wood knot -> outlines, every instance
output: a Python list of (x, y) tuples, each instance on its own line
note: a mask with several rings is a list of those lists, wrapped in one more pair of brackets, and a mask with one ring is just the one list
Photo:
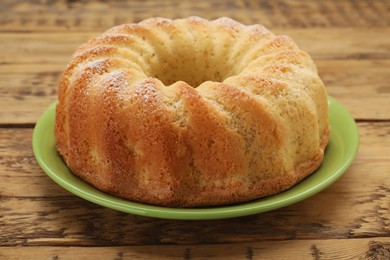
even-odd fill
[(390, 243), (385, 243), (378, 241), (370, 241), (369, 244), (369, 249), (365, 256), (363, 257), (370, 259), (390, 259)]

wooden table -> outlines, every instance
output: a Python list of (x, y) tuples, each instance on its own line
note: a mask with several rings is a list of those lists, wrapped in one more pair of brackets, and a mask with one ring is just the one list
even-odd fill
[[(133, 1), (129, 2), (99, 1), (19, 1), (3, 0), (0, 6), (0, 228), (0, 259), (80, 259), (94, 256), (103, 259), (140, 259), (201, 259), (215, 257), (222, 259), (359, 259), (390, 259), (390, 10), (390, 1), (266, 1), (233, 0), (225, 1)], [(188, 221), (157, 219), (122, 213), (88, 202), (66, 191), (52, 181), (39, 167), (32, 152), (31, 143), (34, 125), (40, 115), (56, 98), (58, 78), (76, 47), (90, 38), (117, 24), (140, 21), (145, 18), (159, 16), (171, 18), (186, 17), (195, 14), (209, 19), (227, 15), (247, 24), (262, 23), (274, 32), (291, 36), (312, 55), (330, 94), (346, 107), (357, 122), (360, 134), (360, 148), (356, 159), (351, 167), (336, 183), (313, 197), (287, 207), (261, 214), (224, 220)]]

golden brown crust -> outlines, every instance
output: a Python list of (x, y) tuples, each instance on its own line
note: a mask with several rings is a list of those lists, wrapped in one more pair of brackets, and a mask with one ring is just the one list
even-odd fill
[(58, 150), (71, 170), (77, 175), (102, 191), (131, 200), (156, 205), (186, 207), (221, 205), (246, 201), (278, 193), (291, 187), (317, 169), (322, 161), (329, 134), (326, 90), (309, 55), (299, 49), (291, 39), (285, 36), (276, 36), (260, 25), (245, 26), (229, 18), (222, 18), (210, 21), (195, 17), (173, 20), (159, 18), (152, 18), (139, 23), (118, 26), (91, 40), (77, 50), (61, 78), (58, 91), (59, 101), (56, 110), (55, 134)]

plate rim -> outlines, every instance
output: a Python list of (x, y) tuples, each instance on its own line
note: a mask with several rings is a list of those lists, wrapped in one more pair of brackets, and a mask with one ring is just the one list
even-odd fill
[[(95, 204), (119, 211), (132, 214), (165, 219), (198, 220), (230, 218), (262, 213), (291, 205), (308, 198), (325, 189), (343, 175), (352, 163), (358, 151), (359, 145), (359, 134), (357, 125), (355, 121), (346, 109), (337, 101), (332, 97), (328, 95), (330, 122), (335, 113), (345, 121), (350, 135), (347, 140), (353, 140), (353, 142), (347, 143), (343, 143), (349, 152), (341, 165), (322, 182), (291, 197), (274, 201), (271, 199), (276, 196), (284, 193), (294, 188), (296, 185), (287, 190), (275, 195), (247, 202), (231, 205), (200, 208), (176, 208), (150, 205), (131, 201), (119, 198), (101, 191), (74, 175), (73, 176), (97, 192), (101, 196), (95, 196), (76, 185), (61, 178), (47, 163), (43, 157), (43, 144), (41, 133), (49, 131), (47, 128), (43, 129), (49, 120), (54, 127), (55, 107), (58, 102), (57, 99), (45, 110), (37, 121), (33, 133), (32, 143), (34, 156), (42, 169), (50, 178), (60, 186), (71, 193)], [(272, 201), (261, 204), (262, 201), (267, 201), (267, 198)], [(315, 172), (305, 179), (315, 175)], [(336, 128), (332, 124), (331, 128)]]

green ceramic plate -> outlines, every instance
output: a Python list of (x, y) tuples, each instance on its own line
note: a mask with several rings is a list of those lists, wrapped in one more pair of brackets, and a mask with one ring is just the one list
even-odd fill
[(56, 151), (53, 130), (55, 115), (55, 102), (46, 110), (36, 124), (33, 135), (33, 151), (38, 162), (47, 175), (64, 188), (74, 194), (94, 203), (113, 209), (124, 212), (146, 216), (170, 219), (218, 219), (242, 216), (264, 212), (287, 206), (307, 198), (323, 190), (339, 178), (351, 164), (358, 150), (358, 129), (350, 114), (333, 98), (329, 97), (329, 104), (331, 131), (330, 141), (321, 167), (314, 173), (289, 190), (273, 196), (235, 205), (203, 208), (174, 208), (154, 206), (133, 202), (118, 198), (102, 192), (72, 174)]

